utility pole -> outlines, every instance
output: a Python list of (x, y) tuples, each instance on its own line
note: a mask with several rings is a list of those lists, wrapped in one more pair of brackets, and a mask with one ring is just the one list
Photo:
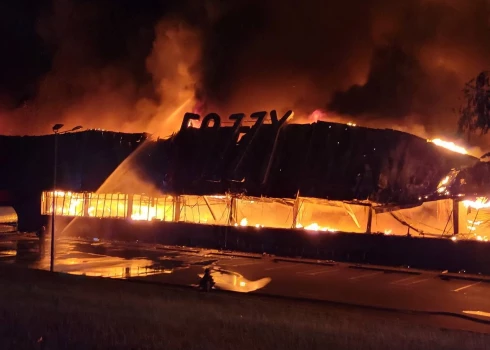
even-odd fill
[[(52, 211), (51, 234), (51, 241), (50, 264), (50, 272), (54, 272), (54, 266), (55, 228), (56, 204), (56, 198), (57, 176), (57, 172), (58, 144), (58, 140), (59, 130), (65, 125), (61, 124), (57, 124), (52, 127), (54, 134), (54, 160), (53, 179), (52, 202)], [(61, 133), (68, 133), (79, 130), (83, 126), (77, 126), (69, 130)]]

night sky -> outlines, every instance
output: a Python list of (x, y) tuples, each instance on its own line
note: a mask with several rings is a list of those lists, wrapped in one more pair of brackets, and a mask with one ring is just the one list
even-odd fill
[(81, 124), (88, 128), (101, 128), (125, 131), (144, 131), (169, 135), (179, 124), (184, 111), (197, 110), (202, 113), (216, 111), (225, 116), (229, 113), (276, 109), (282, 111), (294, 109), (297, 121), (306, 120), (311, 113), (320, 109), (322, 118), (334, 120), (351, 120), (367, 126), (394, 127), (424, 135), (455, 135), (457, 115), (453, 110), (461, 104), (461, 91), (467, 81), (483, 70), (490, 69), (490, 6), (488, 0), (411, 0), (275, 1), (269, 0), (207, 1), (55, 0), (51, 1), (5, 0), (0, 3), (1, 29), (0, 134), (30, 134), (49, 133), (52, 123)]

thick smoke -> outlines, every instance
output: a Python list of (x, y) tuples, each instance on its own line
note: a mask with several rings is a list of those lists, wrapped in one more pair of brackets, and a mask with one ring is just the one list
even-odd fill
[[(248, 0), (226, 1), (216, 0), (175, 2), (172, 8), (161, 8), (151, 17), (151, 8), (128, 17), (130, 30), (121, 25), (111, 30), (111, 17), (114, 10), (103, 1), (78, 2), (57, 0), (52, 10), (39, 19), (39, 33), (53, 51), (52, 69), (38, 81), (37, 95), (9, 114), (15, 118), (1, 118), (2, 133), (31, 133), (48, 132), (51, 123), (81, 124), (87, 127), (168, 134), (178, 127), (183, 112), (198, 108), (201, 113), (215, 111), (223, 115), (239, 112), (250, 113), (259, 110), (295, 110), (296, 121), (308, 121), (314, 111), (322, 110), (322, 118), (355, 122), (367, 126), (399, 128), (426, 136), (455, 136), (458, 115), (453, 111), (462, 103), (459, 99), (465, 82), (490, 66), (490, 6), (487, 0), (354, 0), (332, 1), (319, 0), (299, 1)], [(174, 110), (184, 104), (173, 117)]]
[[(198, 71), (191, 70), (200, 57), (200, 40), (198, 32), (181, 19), (173, 17), (163, 18), (152, 13), (153, 8), (141, 9), (142, 13), (119, 13), (117, 2), (95, 1), (82, 2), (63, 0), (56, 0), (50, 9), (41, 15), (38, 24), (38, 32), (47, 48), (52, 51), (52, 62), (50, 71), (39, 79), (36, 96), (14, 110), (2, 110), (1, 132), (9, 134), (30, 134), (49, 133), (53, 124), (64, 123), (67, 128), (77, 125), (89, 128), (134, 132), (145, 131), (159, 135), (169, 135), (181, 121), (181, 117), (187, 109), (192, 109)], [(180, 108), (180, 114), (177, 118), (175, 111)]]
[[(226, 15), (209, 30), (205, 44), (204, 71), (213, 73), (204, 76), (203, 90), (210, 108), (228, 113), (239, 110), (248, 112), (259, 109), (294, 109), (297, 116), (306, 116), (318, 109), (323, 109), (327, 118), (349, 120), (369, 126), (402, 128), (426, 136), (455, 135), (458, 116), (454, 111), (460, 103), (460, 92), (465, 82), (490, 65), (490, 42), (486, 39), (490, 31), (489, 21), (490, 9), (487, 1), (411, 0), (395, 1), (385, 0), (347, 1), (309, 1), (305, 3), (286, 1), (277, 7), (273, 1), (265, 1), (253, 6), (253, 14), (244, 21), (229, 20)], [(216, 73), (213, 57), (222, 58), (226, 65)]]

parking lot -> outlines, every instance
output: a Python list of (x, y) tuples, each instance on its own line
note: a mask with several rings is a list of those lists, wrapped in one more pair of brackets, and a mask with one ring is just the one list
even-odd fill
[[(490, 284), (483, 277), (445, 274), (440, 271), (426, 271), (355, 265), (343, 263), (294, 259), (282, 259), (278, 257), (245, 255), (179, 247), (172, 247), (116, 242), (91, 242), (80, 240), (63, 240), (57, 243), (55, 270), (61, 272), (105, 277), (143, 279), (157, 282), (184, 285), (196, 284), (205, 267), (211, 267), (219, 288), (242, 292), (259, 292), (265, 294), (330, 301), (377, 307), (475, 316), (483, 320), (490, 319)], [(24, 263), (32, 267), (45, 269), (49, 269), (49, 254), (45, 254), (44, 259), (37, 259), (24, 257), (5, 247), (0, 253), (0, 261), (14, 263)]]

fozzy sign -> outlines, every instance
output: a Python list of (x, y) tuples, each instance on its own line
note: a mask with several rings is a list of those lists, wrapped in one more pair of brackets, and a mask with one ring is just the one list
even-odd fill
[[(265, 111), (254, 112), (250, 114), (249, 118), (256, 121), (251, 127), (242, 125), (246, 115), (242, 113), (231, 114), (227, 119), (233, 122), (232, 129), (233, 138), (229, 142), (236, 144), (240, 133), (250, 136), (243, 139), (240, 143), (241, 150), (231, 164), (232, 172), (236, 178), (234, 181), (242, 182), (244, 180), (240, 174), (245, 165), (245, 156), (249, 150), (249, 146), (254, 142), (258, 131), (266, 119), (269, 114), (274, 136), (270, 143), (263, 145), (262, 152), (268, 155), (268, 159), (265, 164), (261, 172), (261, 181), (263, 186), (266, 183), (270, 173), (272, 163), (276, 150), (277, 140), (281, 129), (289, 119), (293, 118), (293, 111), (289, 110), (279, 119), (276, 109), (269, 112)], [(202, 121), (199, 129), (211, 129), (218, 130), (221, 126), (221, 117), (216, 113), (209, 113), (201, 120), (201, 115), (194, 113), (185, 113), (181, 127), (181, 131), (184, 131), (191, 127), (192, 121)], [(224, 161), (227, 148), (225, 148), (220, 158)]]
[[(269, 114), (271, 122), (273, 127), (279, 128), (284, 125), (286, 121), (293, 117), (293, 111), (289, 110), (279, 119), (276, 110), (269, 111), (271, 112), (263, 111), (255, 112), (249, 115), (250, 119), (255, 120), (255, 123), (250, 127), (243, 127), (242, 124), (246, 116), (246, 113), (241, 113), (231, 114), (228, 118), (229, 121), (234, 122), (232, 128), (236, 131), (245, 132), (251, 129), (255, 129), (262, 125)], [(209, 113), (201, 120), (201, 116), (199, 114), (187, 112), (184, 116), (181, 127), (181, 131), (191, 127), (192, 121), (201, 121), (201, 122), (200, 129), (217, 129), (221, 128), (221, 117), (216, 113)]]

